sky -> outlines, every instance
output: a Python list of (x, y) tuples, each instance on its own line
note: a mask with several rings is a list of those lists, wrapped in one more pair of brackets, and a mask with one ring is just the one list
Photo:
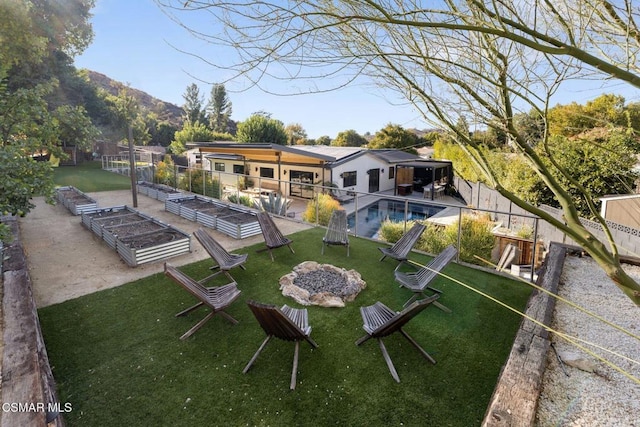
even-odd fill
[[(220, 48), (205, 46), (164, 14), (152, 0), (97, 0), (91, 21), (94, 33), (94, 41), (83, 53), (75, 58), (75, 67), (88, 69), (101, 73), (161, 100), (182, 106), (186, 89), (190, 84), (197, 84), (206, 104), (209, 97), (212, 83), (224, 81), (227, 77), (221, 71), (192, 56), (178, 50), (192, 52), (207, 48), (207, 59), (215, 60), (215, 56), (229, 54)], [(255, 112), (264, 111), (285, 124), (300, 123), (311, 139), (325, 135), (334, 138), (339, 132), (352, 129), (363, 135), (367, 132), (373, 134), (390, 123), (401, 125), (405, 128), (425, 129), (430, 127), (421, 120), (419, 113), (392, 92), (386, 93), (369, 85), (354, 85), (344, 89), (327, 93), (290, 96), (274, 96), (253, 88), (243, 91), (236, 91), (244, 82), (231, 82), (225, 84), (233, 112), (231, 118), (239, 123)], [(622, 93), (614, 87), (603, 90), (602, 85), (588, 86), (579, 83), (570, 85), (559, 96), (556, 102), (565, 103), (575, 101), (582, 104), (602, 93)], [(628, 102), (639, 100), (626, 98)]]

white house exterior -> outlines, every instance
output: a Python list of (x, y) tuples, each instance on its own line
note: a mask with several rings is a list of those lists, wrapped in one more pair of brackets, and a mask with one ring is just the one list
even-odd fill
[(429, 167), (429, 162), (417, 156), (396, 149), (373, 150), (357, 147), (336, 147), (320, 145), (310, 146), (283, 146), (275, 144), (232, 143), (228, 142), (191, 143), (187, 154), (190, 166), (201, 166), (214, 174), (218, 173), (218, 178), (224, 185), (237, 185), (239, 179), (248, 179), (257, 187), (277, 190), (284, 194), (306, 198), (313, 198), (313, 189), (308, 185), (335, 185), (341, 190), (374, 193), (380, 191), (394, 190), (398, 185), (397, 166), (405, 164), (420, 167)]

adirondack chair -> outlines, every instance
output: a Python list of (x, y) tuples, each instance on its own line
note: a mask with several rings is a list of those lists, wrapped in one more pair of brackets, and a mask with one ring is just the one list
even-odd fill
[(360, 310), (363, 321), (363, 328), (367, 334), (356, 341), (356, 345), (359, 346), (371, 338), (377, 338), (383, 356), (392, 376), (396, 382), (400, 382), (399, 377), (382, 339), (396, 332), (400, 332), (424, 357), (432, 363), (436, 365), (436, 362), (403, 328), (409, 321), (437, 299), (440, 295), (436, 294), (428, 298), (421, 300), (415, 302), (400, 312), (395, 312), (381, 302), (377, 302), (371, 306), (361, 307)]
[(217, 287), (205, 287), (187, 275), (168, 263), (164, 263), (164, 269), (165, 275), (173, 280), (194, 296), (200, 301), (195, 305), (180, 312), (175, 315), (176, 317), (186, 315), (200, 306), (205, 305), (211, 309), (210, 313), (179, 338), (182, 340), (188, 338), (199, 329), (210, 319), (215, 315), (219, 314), (234, 324), (238, 324), (237, 320), (224, 311), (228, 307), (237, 299), (241, 292), (237, 287), (236, 282)]
[(216, 264), (209, 268), (212, 270), (219, 269), (217, 272), (200, 280), (199, 283), (204, 283), (217, 275), (222, 273), (226, 275), (231, 281), (235, 282), (235, 281), (228, 271), (235, 267), (245, 268), (243, 264), (247, 261), (248, 254), (232, 254), (226, 251), (207, 231), (202, 228), (200, 228), (194, 232), (194, 235), (211, 257)]
[[(405, 272), (395, 271), (395, 279), (401, 286), (413, 291), (414, 295), (403, 305), (406, 307), (421, 296), (426, 297), (425, 293), (428, 289), (440, 295), (441, 291), (430, 286), (430, 284), (438, 275), (455, 257), (457, 253), (457, 249), (453, 245), (449, 245), (438, 255), (434, 258), (425, 266), (414, 272)], [(451, 312), (451, 310), (435, 300), (434, 305), (447, 312)]]
[(387, 256), (391, 258), (396, 259), (399, 263), (396, 270), (405, 262), (407, 261), (409, 253), (420, 237), (426, 228), (425, 224), (417, 223), (408, 231), (394, 244), (388, 248), (378, 248), (382, 253), (383, 255), (380, 259), (380, 261), (384, 260)]
[(274, 222), (270, 215), (266, 212), (262, 211), (257, 213), (257, 217), (265, 242), (266, 247), (257, 251), (260, 252), (268, 250), (272, 261), (274, 261), (272, 250), (286, 245), (290, 248), (291, 253), (295, 253), (291, 245), (292, 241), (283, 235)]
[(313, 349), (318, 347), (314, 340), (310, 337), (311, 329), (308, 323), (308, 314), (306, 309), (297, 309), (284, 305), (280, 308), (270, 304), (262, 304), (251, 300), (246, 302), (267, 336), (242, 372), (246, 374), (262, 351), (271, 339), (273, 337), (288, 341), (294, 341), (295, 343), (293, 366), (290, 387), (291, 391), (295, 389), (297, 373), (299, 349), (300, 341), (307, 341)]
[(347, 247), (347, 256), (349, 256), (349, 248), (350, 248), (347, 223), (346, 210), (335, 210), (332, 214), (324, 237), (323, 238), (323, 244), (321, 253), (324, 254), (325, 245), (342, 245)]

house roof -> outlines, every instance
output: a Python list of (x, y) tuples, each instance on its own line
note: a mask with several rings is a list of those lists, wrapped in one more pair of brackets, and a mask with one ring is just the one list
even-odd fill
[[(369, 149), (358, 147), (339, 147), (320, 145), (307, 146), (303, 145), (297, 146), (289, 146), (276, 144), (258, 143), (212, 142), (186, 144), (188, 147), (198, 149), (206, 156), (221, 158), (230, 158), (225, 156), (242, 156), (247, 160), (272, 162), (297, 163), (322, 166), (332, 168), (345, 163), (366, 154), (372, 155), (390, 164), (404, 164), (410, 161), (419, 162), (421, 157), (396, 149)], [(420, 167), (430, 167), (421, 163)]]

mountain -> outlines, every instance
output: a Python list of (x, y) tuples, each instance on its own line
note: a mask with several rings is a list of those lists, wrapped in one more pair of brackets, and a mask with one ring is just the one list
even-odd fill
[(166, 121), (179, 128), (182, 125), (184, 110), (180, 107), (174, 104), (166, 102), (154, 97), (143, 91), (127, 86), (122, 83), (112, 79), (105, 75), (91, 70), (86, 70), (90, 83), (112, 95), (118, 95), (118, 91), (122, 88), (126, 87), (128, 94), (134, 97), (142, 107), (157, 114), (159, 121)]

